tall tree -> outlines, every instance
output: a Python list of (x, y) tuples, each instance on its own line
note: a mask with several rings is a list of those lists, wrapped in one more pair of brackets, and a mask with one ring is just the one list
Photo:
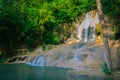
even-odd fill
[(105, 23), (104, 15), (102, 10), (101, 1), (102, 0), (96, 0), (98, 12), (100, 22), (102, 31), (103, 39), (104, 49), (105, 53), (104, 51), (105, 62), (107, 63), (108, 68), (111, 68), (112, 70), (112, 63), (109, 49), (108, 39), (107, 34), (105, 28), (107, 25)]

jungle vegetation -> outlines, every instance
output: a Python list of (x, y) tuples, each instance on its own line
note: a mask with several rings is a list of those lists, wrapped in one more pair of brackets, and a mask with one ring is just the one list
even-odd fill
[[(70, 33), (67, 31), (73, 28), (72, 23), (75, 19), (76, 17), (85, 13), (91, 10), (97, 9), (96, 2), (95, 0), (0, 0), (0, 49), (4, 56), (9, 55), (9, 51), (20, 48), (26, 48), (31, 49), (37, 47), (35, 46), (40, 46), (45, 45), (52, 44), (56, 45), (64, 42), (64, 40), (70, 36)], [(102, 5), (104, 14), (108, 15), (110, 18), (111, 19), (115, 20), (114, 21), (113, 31), (115, 32), (114, 37), (115, 40), (120, 40), (120, 13), (119, 15), (120, 9), (120, 0), (101, 0)], [(62, 25), (67, 24), (68, 24), (66, 27)]]

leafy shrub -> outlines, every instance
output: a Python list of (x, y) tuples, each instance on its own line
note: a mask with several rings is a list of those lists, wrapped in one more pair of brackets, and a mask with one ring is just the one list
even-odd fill
[(104, 63), (102, 66), (102, 72), (106, 74), (106, 75), (110, 75), (111, 74), (111, 70), (112, 69), (108, 68), (107, 63)]
[(0, 56), (0, 63), (3, 63), (6, 59), (6, 53), (2, 53)]

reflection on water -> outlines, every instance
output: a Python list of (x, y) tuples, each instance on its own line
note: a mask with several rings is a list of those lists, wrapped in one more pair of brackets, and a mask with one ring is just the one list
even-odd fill
[(33, 66), (28, 65), (24, 64), (0, 64), (0, 80), (66, 80), (67, 76), (66, 78), (66, 73), (69, 69), (62, 68), (52, 67), (47, 67)]
[(0, 80), (120, 80), (120, 78), (116, 77), (108, 77), (92, 76), (77, 74), (70, 73), (75, 70), (65, 68), (49, 67), (48, 67), (32, 66), (24, 64), (0, 64)]

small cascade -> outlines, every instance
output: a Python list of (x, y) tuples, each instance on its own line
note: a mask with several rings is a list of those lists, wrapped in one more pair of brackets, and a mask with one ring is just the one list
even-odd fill
[(27, 63), (28, 64), (36, 66), (45, 66), (45, 56), (43, 55), (39, 55), (41, 56), (37, 56), (30, 59), (29, 60)]
[(88, 54), (82, 53), (83, 54), (79, 53), (74, 53), (73, 61), (74, 61), (78, 62), (76, 61), (80, 62), (78, 61), (83, 61), (87, 58)]
[(97, 12), (95, 11), (91, 11), (87, 13), (84, 20), (83, 21), (80, 25), (78, 29), (78, 35), (79, 41), (88, 42), (86, 41), (91, 41), (95, 40), (95, 30), (96, 26), (99, 22), (99, 18)]
[(77, 54), (78, 53), (74, 54), (74, 58), (73, 59), (74, 61), (78, 61)]

